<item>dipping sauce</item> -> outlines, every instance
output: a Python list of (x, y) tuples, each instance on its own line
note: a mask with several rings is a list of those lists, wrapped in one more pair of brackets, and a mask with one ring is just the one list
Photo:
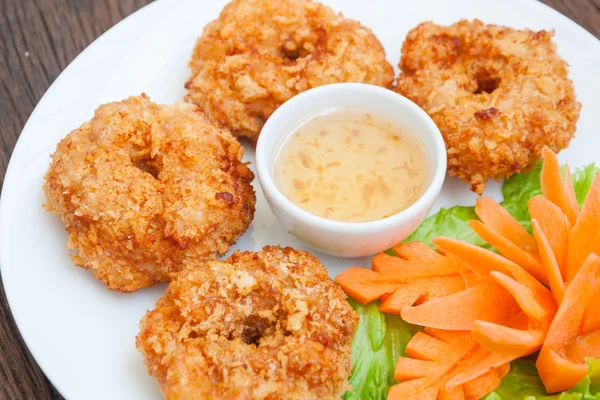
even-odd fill
[(351, 110), (337, 110), (328, 114), (319, 116), (298, 127), (290, 136), (279, 152), (274, 165), (275, 181), (284, 195), (295, 204), (308, 212), (331, 220), (349, 222), (364, 222), (382, 219), (398, 213), (413, 204), (423, 194), (430, 172), (424, 150), (420, 142), (402, 127), (388, 122), (384, 119), (363, 112)]

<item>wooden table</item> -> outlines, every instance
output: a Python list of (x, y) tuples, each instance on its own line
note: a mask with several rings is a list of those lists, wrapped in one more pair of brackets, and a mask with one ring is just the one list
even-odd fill
[[(40, 98), (60, 73), (88, 44), (123, 18), (151, 1), (145, 0), (0, 0), (0, 171), (0, 187), (3, 183), (5, 173), (12, 150), (27, 119)], [(19, 399), (63, 399), (44, 376), (21, 339), (9, 310), (2, 285), (0, 285), (0, 399), (14, 400)], [(600, 38), (600, 0), (541, 0), (564, 14)]]

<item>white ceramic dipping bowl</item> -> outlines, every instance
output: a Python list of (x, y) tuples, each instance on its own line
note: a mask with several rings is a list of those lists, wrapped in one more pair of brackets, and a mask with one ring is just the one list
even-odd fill
[[(297, 95), (278, 108), (267, 121), (260, 134), (256, 150), (256, 160), (258, 175), (264, 194), (274, 214), (289, 232), (315, 249), (338, 257), (360, 257), (374, 254), (387, 249), (403, 240), (413, 232), (428, 215), (441, 189), (446, 174), (446, 151), (443, 139), (438, 128), (429, 116), (413, 102), (393, 91), (372, 85), (355, 83), (341, 83), (318, 87)], [(277, 185), (274, 178), (274, 163), (288, 136), (295, 132), (299, 125), (332, 108), (339, 109), (347, 108), (360, 111), (384, 118), (388, 122), (402, 126), (422, 143), (429, 166), (429, 176), (424, 193), (414, 204), (399, 213), (380, 220), (365, 222), (342, 222), (329, 220), (305, 211), (286, 198)]]

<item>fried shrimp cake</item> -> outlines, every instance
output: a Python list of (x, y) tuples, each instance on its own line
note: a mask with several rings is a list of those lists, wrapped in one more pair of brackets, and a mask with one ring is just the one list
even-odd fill
[(339, 399), (349, 387), (348, 380), (352, 368), (351, 347), (358, 317), (347, 301), (344, 293), (328, 276), (326, 269), (309, 253), (286, 248), (268, 246), (258, 252), (236, 252), (227, 260), (193, 264), (181, 272), (169, 285), (165, 294), (141, 321), (141, 330), (137, 338), (137, 346), (143, 355), (150, 374), (154, 376), (166, 399)]
[(567, 64), (556, 52), (556, 47), (552, 40), (553, 32), (517, 30), (504, 27), (463, 20), (448, 27), (426, 22), (410, 31), (402, 47), (401, 70), (396, 90), (417, 103), (432, 117), (444, 137), (448, 153), (448, 172), (470, 183), (473, 191), (482, 194), (488, 178), (497, 179), (508, 177), (517, 172), (525, 172), (537, 163), (544, 145), (556, 152), (568, 146), (574, 134), (580, 110), (580, 103), (576, 101), (573, 84), (567, 75)]
[(244, 136), (255, 142), (264, 123), (281, 104), (295, 95), (308, 89), (327, 84), (343, 82), (362, 82), (386, 87), (391, 85), (394, 75), (392, 67), (386, 59), (385, 52), (381, 44), (370, 30), (359, 23), (345, 18), (328, 7), (311, 0), (232, 0), (223, 10), (218, 19), (208, 24), (196, 44), (190, 63), (191, 75), (186, 84), (188, 91), (186, 99), (198, 105), (210, 118), (221, 126), (230, 129), (235, 136)]
[(128, 292), (171, 279), (174, 273), (181, 269), (186, 258), (203, 259), (227, 252), (229, 248), (246, 229), (253, 217), (255, 206), (255, 194), (250, 183), (254, 175), (242, 161), (243, 149), (231, 135), (210, 125), (195, 106), (185, 103), (169, 106), (157, 105), (144, 95), (119, 102), (102, 105), (96, 111), (93, 119), (67, 135), (58, 145), (46, 174), (43, 188), (47, 201), (44, 207), (61, 218), (69, 236), (68, 248), (72, 251), (71, 257), (77, 266), (89, 269), (111, 289)]

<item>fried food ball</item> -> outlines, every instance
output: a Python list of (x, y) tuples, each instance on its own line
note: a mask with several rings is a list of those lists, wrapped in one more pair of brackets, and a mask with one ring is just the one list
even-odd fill
[(329, 278), (326, 270), (315, 257), (306, 252), (285, 248), (267, 246), (260, 252), (236, 252), (226, 260), (192, 263), (170, 283), (164, 296), (159, 299), (154, 310), (148, 312), (142, 320), (136, 345), (143, 355), (150, 374), (154, 376), (166, 399), (264, 399), (268, 400), (289, 399), (339, 399), (349, 387), (348, 380), (352, 368), (351, 345), (359, 317), (350, 306), (343, 291)]
[(174, 273), (181, 269), (186, 258), (202, 259), (224, 254), (247, 228), (253, 217), (255, 208), (255, 194), (251, 184), (253, 174), (242, 160), (243, 149), (231, 135), (210, 125), (196, 107), (185, 102), (170, 106), (153, 104), (146, 95), (141, 96), (103, 105), (96, 110), (93, 119), (67, 135), (58, 145), (46, 174), (43, 189), (48, 201), (43, 207), (61, 218), (69, 236), (68, 248), (72, 251), (71, 258), (77, 266), (90, 270), (111, 289), (129, 292), (171, 279)]
[(359, 23), (345, 18), (328, 7), (311, 0), (232, 0), (223, 10), (218, 19), (208, 24), (196, 44), (190, 64), (191, 75), (185, 86), (188, 90), (186, 100), (197, 104), (210, 118), (221, 126), (230, 129), (234, 136), (244, 136), (255, 142), (264, 123), (282, 103), (299, 93), (311, 88), (327, 84), (343, 82), (359, 82), (388, 87), (394, 79), (393, 69), (386, 59), (385, 52), (381, 44), (370, 30)]
[(538, 162), (543, 147), (547, 146), (556, 152), (567, 147), (574, 134), (581, 104), (576, 100), (573, 84), (567, 75), (567, 63), (557, 54), (552, 32), (519, 30), (472, 21), (462, 20), (446, 28), (427, 21), (410, 31), (403, 45), (400, 66), (402, 70), (397, 83), (397, 92), (413, 100), (429, 114), (438, 126), (446, 142), (449, 174), (457, 176), (471, 184), (471, 189), (481, 195), (489, 178), (500, 179), (518, 172), (525, 172)]

